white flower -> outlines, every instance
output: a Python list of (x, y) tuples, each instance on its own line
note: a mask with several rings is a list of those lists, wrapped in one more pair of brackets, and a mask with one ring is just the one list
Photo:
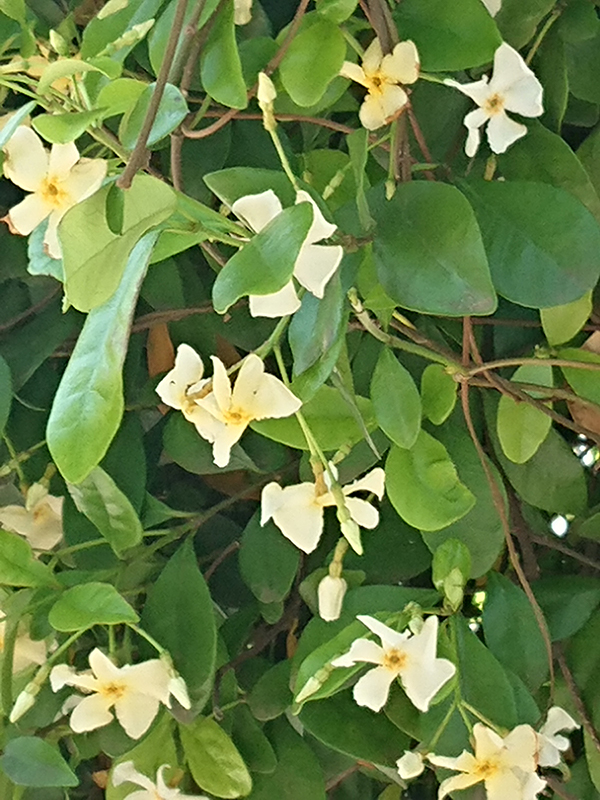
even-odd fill
[(25, 688), (17, 697), (9, 716), (9, 720), (11, 723), (15, 723), (31, 709), (35, 704), (36, 698), (40, 688), (35, 683), (31, 682)]
[[(310, 553), (316, 548), (322, 534), (324, 522), (324, 507), (336, 505), (336, 500), (331, 490), (324, 484), (307, 482), (282, 488), (275, 481), (264, 486), (261, 497), (261, 525), (265, 525), (271, 517), (286, 538), (305, 553)], [(379, 513), (368, 501), (350, 496), (360, 490), (375, 493), (380, 500), (384, 492), (385, 471), (379, 467), (374, 469), (362, 478), (341, 488), (341, 490), (352, 521), (358, 526), (369, 529), (375, 528), (379, 521)], [(354, 536), (348, 536), (349, 542), (358, 553), (361, 547)], [(342, 529), (344, 535), (349, 531)]]
[(64, 214), (73, 206), (90, 196), (99, 189), (106, 175), (107, 163), (104, 159), (80, 158), (78, 149), (73, 142), (66, 144), (53, 144), (49, 153), (33, 130), (25, 126), (19, 126), (4, 148), (5, 158), (3, 167), (5, 176), (18, 186), (31, 194), (9, 211), (6, 219), (12, 231), (25, 236), (48, 217), (48, 225), (44, 239), (49, 255), (56, 259), (61, 258), (62, 252), (57, 233), (57, 227)]
[[(13, 660), (13, 674), (17, 674), (22, 671), (33, 665), (40, 666), (46, 662), (48, 647), (46, 640), (32, 640), (25, 626), (20, 623), (18, 635), (15, 642)], [(6, 627), (6, 617), (0, 609), (0, 653), (4, 652), (5, 635)]]
[(424, 763), (422, 754), (415, 751), (405, 751), (403, 755), (396, 763), (400, 777), (405, 780), (410, 780), (422, 774), (424, 770)]
[(438, 800), (442, 800), (449, 794), (469, 787), (483, 781), (488, 800), (534, 800), (547, 784), (535, 772), (537, 764), (536, 757), (537, 739), (535, 731), (528, 725), (520, 725), (503, 738), (482, 723), (476, 723), (473, 729), (475, 755), (465, 751), (456, 758), (439, 756), (432, 754), (427, 757), (434, 765), (447, 769), (456, 770), (462, 774), (444, 780), (440, 787)]
[(142, 787), (142, 791), (135, 791), (125, 796), (125, 800), (209, 800), (204, 796), (182, 794), (179, 789), (167, 787), (164, 778), (164, 770), (170, 766), (164, 763), (157, 771), (156, 782), (152, 782), (148, 777), (136, 770), (133, 760), (120, 763), (113, 768), (112, 781), (113, 785), (118, 786), (126, 782)]
[(559, 735), (559, 731), (572, 731), (580, 727), (568, 713), (558, 706), (553, 706), (548, 712), (546, 721), (537, 735), (538, 743), (538, 764), (543, 767), (553, 767), (559, 765), (561, 758), (561, 753), (569, 749), (570, 743), (567, 737)]
[(375, 130), (383, 126), (402, 110), (409, 100), (407, 94), (400, 84), (412, 84), (418, 79), (420, 63), (417, 49), (412, 41), (404, 41), (397, 44), (391, 53), (384, 56), (379, 39), (375, 38), (364, 53), (362, 67), (351, 62), (345, 61), (339, 75), (359, 83), (368, 90), (359, 113), (361, 123), (367, 130)]
[(492, 17), (494, 17), (501, 10), (502, 0), (481, 0)]
[(353, 642), (349, 652), (331, 661), (333, 667), (351, 667), (360, 661), (378, 665), (361, 677), (354, 687), (353, 694), (358, 705), (370, 707), (373, 711), (380, 711), (387, 701), (391, 684), (399, 677), (408, 698), (421, 711), (427, 711), (431, 701), (443, 685), (455, 675), (456, 667), (449, 660), (436, 657), (437, 646), (438, 620), (436, 616), (429, 616), (418, 634), (411, 635), (409, 631), (398, 633), (369, 615), (358, 615), (358, 619), (381, 639), (381, 646), (370, 640), (360, 638)]
[(73, 668), (65, 664), (55, 665), (50, 674), (50, 681), (53, 691), (58, 691), (65, 686), (73, 686), (89, 693), (86, 697), (81, 698), (72, 712), (69, 725), (77, 733), (96, 729), (110, 723), (114, 717), (110, 710), (114, 706), (114, 713), (127, 735), (134, 739), (140, 738), (147, 730), (158, 712), (160, 703), (170, 707), (170, 687), (171, 675), (161, 659), (150, 660), (134, 665), (116, 666), (96, 647), (89, 655), (90, 672), (77, 673)]
[(235, 25), (243, 25), (247, 24), (251, 21), (252, 13), (252, 4), (253, 0), (234, 0), (234, 21)]
[(185, 418), (192, 423), (197, 419), (204, 416), (204, 412), (196, 405), (194, 396), (199, 394), (210, 383), (210, 379), (203, 379), (204, 367), (202, 360), (198, 354), (188, 344), (180, 344), (177, 349), (174, 368), (166, 374), (156, 387), (156, 391), (165, 404), (182, 412)]
[(446, 84), (459, 90), (475, 101), (479, 107), (465, 116), (464, 123), (468, 130), (468, 135), (465, 150), (469, 157), (475, 156), (480, 142), (480, 128), (487, 123), (486, 133), (490, 147), (494, 153), (504, 153), (509, 146), (527, 133), (526, 126), (513, 120), (507, 115), (506, 111), (514, 112), (526, 117), (539, 117), (543, 112), (542, 100), (543, 90), (542, 85), (517, 51), (504, 41), (495, 52), (492, 77), (484, 76), (477, 82), (462, 84), (450, 79), (445, 80)]
[(28, 490), (24, 506), (16, 505), (10, 505), (0, 508), (0, 526), (11, 532), (17, 533), (25, 538), (35, 550), (50, 550), (59, 542), (63, 535), (62, 520), (62, 509), (64, 498), (50, 495), (45, 487), (38, 483), (33, 483)]
[(340, 616), (344, 597), (347, 590), (347, 582), (344, 578), (327, 575), (320, 582), (317, 589), (319, 616), (326, 621), (332, 621), (337, 620)]
[(262, 71), (258, 73), (258, 82), (257, 99), (260, 107), (263, 111), (268, 106), (272, 106), (277, 96), (277, 93), (274, 85), (270, 77), (266, 73)]
[[(296, 204), (304, 202), (310, 203), (313, 211), (313, 221), (295, 262), (293, 275), (302, 286), (318, 298), (322, 298), (327, 284), (339, 265), (343, 255), (343, 247), (336, 245), (322, 245), (317, 243), (332, 236), (337, 227), (327, 222), (316, 203), (308, 193), (302, 190), (296, 194)], [(232, 204), (232, 211), (254, 231), (259, 232), (282, 211), (282, 206), (276, 194), (271, 189), (259, 194), (243, 196)], [(275, 293), (264, 295), (249, 295), (250, 312), (252, 316), (279, 317), (294, 313), (301, 306), (292, 279), (282, 289)]]

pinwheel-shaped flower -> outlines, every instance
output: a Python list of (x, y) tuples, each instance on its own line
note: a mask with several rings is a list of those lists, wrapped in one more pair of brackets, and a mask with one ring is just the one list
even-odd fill
[(580, 727), (568, 713), (558, 706), (554, 706), (549, 709), (545, 723), (537, 734), (538, 744), (538, 764), (543, 767), (555, 767), (560, 763), (561, 753), (567, 750), (571, 743), (566, 736), (559, 735), (561, 731), (572, 731)]
[[(335, 225), (327, 222), (316, 203), (308, 193), (302, 190), (297, 192), (296, 203), (309, 202), (313, 209), (313, 221), (295, 262), (293, 276), (302, 286), (318, 298), (322, 298), (327, 284), (339, 265), (343, 255), (343, 247), (336, 245), (324, 245), (318, 243), (332, 236), (336, 229)], [(276, 194), (271, 189), (259, 194), (243, 196), (232, 204), (232, 211), (254, 231), (259, 232), (282, 211), (282, 206)], [(250, 312), (252, 316), (279, 317), (294, 313), (301, 305), (292, 279), (284, 287), (277, 292), (265, 295), (249, 295)]]
[(473, 729), (475, 748), (475, 755), (466, 751), (454, 758), (430, 754), (427, 759), (435, 765), (447, 769), (458, 771), (462, 774), (444, 780), (440, 787), (438, 800), (456, 791), (484, 782), (488, 800), (534, 800), (547, 784), (536, 773), (537, 734), (529, 725), (520, 725), (503, 738), (482, 723), (476, 723)]
[[(305, 553), (311, 553), (317, 546), (323, 531), (325, 507), (337, 505), (334, 493), (324, 484), (307, 482), (282, 488), (276, 482), (271, 482), (263, 488), (261, 499), (261, 525), (272, 519), (284, 536)], [(376, 468), (360, 479), (342, 487), (344, 502), (353, 520), (358, 526), (369, 529), (375, 528), (379, 521), (379, 513), (368, 501), (351, 496), (360, 491), (373, 492), (380, 500), (384, 492), (385, 474), (383, 468)], [(351, 545), (356, 549), (356, 544), (353, 539), (349, 539)]]
[(366, 706), (374, 711), (380, 711), (387, 702), (391, 685), (395, 679), (399, 678), (408, 698), (421, 711), (427, 711), (431, 701), (440, 689), (456, 673), (456, 667), (449, 660), (436, 657), (439, 618), (432, 616), (425, 621), (420, 632), (413, 635), (408, 631), (398, 633), (369, 615), (359, 615), (357, 619), (381, 639), (381, 646), (371, 640), (361, 638), (354, 641), (349, 651), (331, 662), (333, 667), (351, 667), (360, 662), (375, 664), (375, 668), (367, 672), (354, 686), (353, 695), (358, 705)]
[(495, 52), (492, 77), (484, 76), (476, 82), (465, 84), (449, 79), (444, 83), (457, 89), (475, 101), (479, 107), (465, 115), (464, 124), (469, 130), (464, 152), (470, 157), (474, 156), (480, 144), (480, 128), (487, 123), (486, 133), (490, 147), (494, 153), (504, 153), (509, 146), (527, 133), (526, 126), (510, 118), (506, 112), (514, 112), (526, 117), (539, 117), (543, 112), (542, 100), (543, 92), (542, 85), (517, 51), (504, 41)]
[(163, 660), (153, 659), (134, 665), (117, 666), (96, 647), (89, 655), (90, 671), (79, 673), (67, 664), (61, 664), (54, 667), (50, 674), (51, 688), (56, 692), (66, 686), (73, 686), (89, 694), (79, 699), (70, 717), (71, 728), (76, 732), (90, 731), (108, 724), (113, 720), (112, 707), (116, 717), (128, 736), (137, 740), (147, 731), (158, 712), (160, 703), (170, 707), (170, 693), (177, 691), (176, 699), (185, 707), (190, 707), (187, 691), (180, 692), (180, 684), (175, 684), (171, 673)]
[(351, 62), (345, 61), (340, 72), (341, 76), (359, 83), (368, 90), (359, 112), (360, 121), (367, 130), (375, 130), (383, 126), (402, 110), (408, 101), (408, 96), (401, 84), (412, 84), (418, 79), (420, 63), (417, 48), (411, 40), (398, 43), (390, 54), (384, 55), (378, 38), (375, 38), (364, 53), (362, 67)]
[(64, 498), (50, 495), (45, 487), (38, 483), (33, 483), (28, 490), (24, 506), (18, 505), (10, 505), (0, 508), (0, 526), (25, 538), (35, 550), (50, 550), (59, 542), (63, 535), (62, 518), (62, 509)]
[(12, 231), (22, 235), (27, 235), (48, 217), (48, 224), (44, 239), (49, 255), (56, 259), (61, 258), (62, 253), (57, 231), (58, 224), (66, 212), (75, 205), (90, 196), (99, 189), (106, 175), (107, 163), (104, 159), (81, 158), (75, 143), (53, 144), (49, 153), (33, 130), (25, 126), (19, 126), (4, 148), (5, 158), (3, 167), (5, 176), (21, 188), (31, 193), (9, 211), (6, 219)]
[(167, 786), (164, 777), (164, 771), (170, 765), (164, 764), (158, 769), (155, 782), (151, 781), (147, 776), (141, 773), (136, 769), (133, 761), (126, 761), (117, 765), (113, 770), (112, 781), (115, 787), (128, 782), (143, 787), (127, 795), (125, 800), (209, 800), (204, 796), (182, 794), (179, 789)]

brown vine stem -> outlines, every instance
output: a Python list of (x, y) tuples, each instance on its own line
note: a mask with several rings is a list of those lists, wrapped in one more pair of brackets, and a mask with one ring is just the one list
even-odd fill
[(541, 546), (558, 551), (570, 558), (579, 561), (579, 562), (596, 570), (600, 571), (600, 562), (593, 560), (562, 544), (549, 538), (529, 532), (529, 537), (531, 541)]
[(562, 367), (582, 369), (594, 371), (600, 371), (600, 363), (586, 362), (552, 358), (516, 358), (512, 359), (502, 359), (480, 364), (468, 370), (465, 374), (469, 376), (473, 376), (480, 373), (511, 366), (534, 365), (546, 365)]
[(35, 304), (24, 310), (24, 311), (0, 325), (0, 334), (7, 332), (25, 321), (31, 316), (36, 314), (44, 308), (58, 295), (61, 290), (61, 286), (56, 286), (52, 291)]
[[(298, 122), (311, 124), (346, 134), (350, 134), (354, 132), (354, 128), (336, 122), (325, 118), (309, 117), (295, 114), (275, 114), (276, 121), (285, 122)], [(230, 110), (224, 113), (216, 111), (208, 111), (203, 115), (207, 118), (216, 118), (220, 120), (226, 115), (229, 119), (250, 120), (262, 120), (262, 114), (254, 113), (246, 113), (235, 110)], [(183, 130), (183, 135), (187, 138), (196, 139), (205, 137), (204, 133), (208, 128), (197, 130), (186, 129)]]
[[(552, 644), (545, 618), (521, 565), (512, 537), (509, 521), (501, 492), (488, 462), (484, 449), (477, 435), (470, 410), (469, 393), (469, 385), (464, 381), (461, 385), (461, 403), (464, 417), (469, 433), (474, 445), (491, 491), (492, 499), (502, 526), (511, 564), (528, 599), (533, 611), (546, 648), (550, 679), (550, 699), (554, 696), (555, 679)], [(473, 333), (469, 317), (463, 317), (463, 361), (467, 360), (469, 349), (476, 363), (482, 361)]]
[(560, 644), (555, 644), (555, 650), (558, 663), (578, 713), (580, 715), (583, 727), (588, 734), (598, 752), (600, 752), (600, 740), (591, 720), (578, 688), (566, 661), (563, 649)]
[(236, 540), (229, 544), (212, 563), (205, 572), (204, 575), (205, 580), (207, 583), (218, 568), (229, 556), (238, 551), (240, 547), (240, 543)]
[(165, 50), (162, 63), (156, 81), (155, 86), (138, 139), (129, 159), (125, 169), (116, 182), (120, 189), (126, 189), (130, 188), (135, 175), (146, 163), (148, 155), (147, 142), (161, 102), (176, 51), (184, 21), (187, 4), (187, 0), (178, 0), (173, 21), (173, 24)]
[(367, 4), (369, 11), (368, 17), (381, 44), (382, 49), (384, 53), (390, 53), (399, 40), (398, 33), (386, 0), (367, 0)]
[(562, 783), (552, 776), (546, 774), (544, 777), (548, 785), (557, 796), (563, 800), (578, 800), (575, 796), (566, 791)]

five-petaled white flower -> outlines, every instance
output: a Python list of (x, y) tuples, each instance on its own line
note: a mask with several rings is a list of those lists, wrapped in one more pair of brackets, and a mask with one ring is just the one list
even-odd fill
[[(313, 212), (313, 221), (295, 262), (293, 275), (302, 286), (318, 298), (322, 298), (327, 284), (337, 269), (343, 256), (343, 248), (338, 245), (325, 245), (317, 243), (332, 236), (336, 229), (335, 225), (328, 223), (316, 203), (306, 191), (300, 190), (296, 196), (296, 204), (306, 202), (311, 204)], [(282, 205), (276, 194), (271, 189), (258, 194), (241, 197), (232, 204), (232, 211), (254, 231), (259, 232), (282, 211)], [(283, 288), (272, 294), (248, 296), (251, 316), (279, 317), (291, 314), (300, 309), (300, 302), (292, 279)]]
[(554, 706), (549, 709), (546, 721), (537, 734), (538, 744), (538, 764), (543, 767), (555, 767), (560, 763), (561, 753), (567, 750), (571, 744), (566, 736), (559, 735), (561, 731), (572, 731), (580, 727), (572, 717), (564, 709)]
[(66, 212), (75, 205), (90, 196), (99, 189), (106, 175), (107, 163), (104, 159), (81, 158), (74, 142), (52, 145), (50, 152), (45, 149), (39, 137), (28, 127), (20, 125), (4, 147), (5, 159), (3, 167), (5, 176), (21, 188), (31, 193), (9, 211), (6, 219), (12, 231), (25, 236), (48, 217), (48, 224), (44, 239), (49, 255), (54, 258), (61, 258), (62, 253), (57, 231), (58, 224)]
[(474, 156), (480, 144), (480, 128), (487, 123), (486, 133), (491, 150), (495, 153), (504, 153), (509, 146), (527, 133), (526, 126), (510, 118), (506, 112), (511, 111), (526, 117), (539, 117), (543, 112), (542, 97), (544, 88), (518, 52), (504, 41), (495, 52), (492, 77), (484, 76), (476, 82), (465, 84), (449, 79), (444, 80), (445, 84), (454, 87), (474, 100), (479, 107), (465, 115), (464, 124), (469, 130), (464, 152), (470, 157)]
[[(131, 738), (138, 739), (147, 731), (158, 712), (160, 703), (170, 707), (170, 694), (173, 687), (172, 676), (164, 662), (159, 659), (153, 659), (134, 665), (117, 666), (96, 647), (89, 655), (90, 671), (78, 673), (67, 664), (60, 664), (54, 667), (50, 674), (51, 688), (56, 692), (66, 686), (72, 686), (89, 693), (78, 701), (70, 716), (70, 727), (77, 733), (96, 729), (110, 723), (113, 719), (112, 708), (121, 726)], [(178, 692), (177, 699), (189, 709), (190, 703), (186, 693)]]
[(398, 633), (371, 616), (359, 614), (358, 619), (381, 639), (381, 646), (371, 640), (361, 638), (354, 641), (349, 651), (331, 662), (333, 667), (351, 667), (360, 662), (375, 664), (375, 668), (367, 672), (354, 686), (353, 695), (358, 705), (366, 706), (374, 711), (380, 711), (387, 701), (391, 685), (399, 677), (408, 698), (421, 711), (427, 711), (431, 701), (443, 685), (454, 676), (457, 667), (449, 660), (436, 657), (439, 618), (432, 616), (425, 621), (420, 632), (413, 635), (408, 631)]
[[(327, 474), (324, 481), (304, 483), (283, 487), (273, 481), (263, 488), (261, 499), (261, 525), (272, 519), (284, 536), (305, 553), (311, 553), (317, 546), (323, 531), (324, 521), (324, 507), (337, 505), (334, 495), (327, 483)], [(380, 500), (384, 492), (385, 471), (379, 467), (374, 469), (362, 478), (342, 487), (341, 491), (344, 496), (344, 502), (352, 519), (358, 526), (369, 529), (375, 528), (379, 521), (379, 513), (368, 501), (350, 496), (357, 492), (364, 491), (375, 493)], [(348, 541), (358, 553), (361, 549), (359, 542), (352, 535)]]
[(475, 755), (466, 751), (457, 757), (446, 757), (433, 754), (428, 755), (429, 761), (435, 765), (447, 769), (458, 771), (462, 774), (444, 780), (439, 788), (438, 800), (456, 791), (467, 788), (483, 781), (488, 800), (534, 800), (547, 783), (536, 774), (537, 761), (536, 757), (537, 747), (536, 732), (528, 725), (520, 725), (503, 738), (482, 723), (475, 723), (473, 730)]
[(367, 130), (375, 130), (381, 127), (404, 108), (408, 101), (408, 96), (401, 84), (412, 84), (418, 79), (420, 63), (417, 48), (411, 40), (398, 43), (390, 54), (384, 55), (378, 38), (375, 38), (363, 55), (362, 66), (345, 60), (339, 75), (359, 83), (368, 90), (359, 112), (360, 121)]
[(147, 776), (136, 770), (133, 761), (124, 761), (113, 768), (112, 781), (115, 787), (127, 782), (134, 784), (143, 788), (126, 795), (125, 800), (209, 800), (204, 796), (182, 794), (179, 789), (170, 787), (165, 783), (164, 772), (170, 765), (164, 764), (158, 769), (155, 782), (151, 781)]
[(11, 532), (17, 533), (25, 538), (35, 550), (50, 550), (59, 542), (63, 535), (62, 518), (62, 509), (64, 498), (50, 495), (45, 487), (38, 483), (34, 483), (28, 489), (25, 500), (25, 505), (10, 505), (0, 508), (0, 526)]
[(254, 420), (288, 417), (301, 407), (301, 402), (277, 377), (264, 373), (264, 363), (257, 355), (251, 354), (244, 359), (233, 388), (224, 365), (217, 357), (211, 356), (214, 370), (212, 379), (203, 379), (204, 366), (200, 357), (189, 345), (179, 345), (174, 368), (161, 381), (155, 389), (165, 404), (182, 411), (187, 420), (194, 424), (199, 434), (213, 445), (214, 462), (221, 468), (229, 464), (231, 448), (241, 437), (247, 426)]

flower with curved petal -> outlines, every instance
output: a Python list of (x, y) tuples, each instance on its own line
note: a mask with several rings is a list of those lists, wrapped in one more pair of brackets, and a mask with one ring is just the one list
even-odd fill
[[(313, 212), (313, 221), (295, 262), (293, 276), (301, 285), (319, 299), (323, 297), (326, 286), (338, 267), (343, 256), (343, 248), (338, 245), (324, 245), (318, 243), (331, 237), (336, 230), (336, 226), (327, 222), (320, 209), (313, 199), (306, 191), (300, 190), (296, 196), (296, 204), (306, 202), (311, 204)], [(282, 211), (282, 206), (276, 194), (271, 189), (258, 194), (241, 197), (232, 204), (232, 211), (254, 231), (259, 232)], [(292, 279), (284, 287), (277, 292), (265, 295), (249, 295), (250, 314), (255, 317), (262, 316), (274, 318), (292, 314), (300, 308), (300, 302)]]
[(65, 663), (54, 667), (50, 674), (51, 688), (56, 692), (66, 686), (73, 686), (87, 693), (85, 697), (80, 698), (72, 712), (70, 719), (71, 728), (76, 732), (90, 731), (110, 723), (113, 719), (112, 708), (116, 717), (128, 736), (137, 740), (147, 731), (158, 712), (160, 703), (170, 707), (170, 691), (172, 676), (162, 659), (153, 659), (137, 664), (118, 667), (96, 647), (89, 655), (90, 671), (79, 673)]
[[(324, 507), (337, 505), (334, 495), (324, 482), (306, 482), (281, 488), (278, 483), (272, 482), (264, 486), (261, 497), (261, 525), (272, 519), (284, 536), (305, 553), (311, 553), (317, 546), (323, 531), (324, 521)], [(383, 498), (385, 475), (384, 469), (377, 467), (362, 478), (342, 487), (345, 503), (353, 522), (358, 526), (369, 529), (375, 528), (379, 521), (379, 512), (366, 500), (350, 496), (357, 492), (365, 491), (374, 493), (379, 499)], [(351, 537), (350, 544), (357, 550), (356, 541)]]
[(222, 468), (229, 463), (231, 448), (240, 438), (250, 422), (268, 418), (283, 418), (295, 413), (302, 405), (301, 401), (275, 376), (265, 373), (263, 361), (256, 354), (250, 354), (244, 359), (233, 388), (224, 365), (219, 358), (212, 356), (214, 371), (212, 381), (212, 391), (204, 396), (195, 400), (198, 407), (204, 412), (203, 416), (192, 420), (201, 436), (213, 444), (213, 456), (215, 464)]
[(442, 800), (451, 793), (484, 782), (488, 800), (534, 800), (547, 784), (536, 773), (537, 734), (529, 725), (520, 725), (503, 738), (482, 723), (476, 723), (473, 729), (475, 755), (466, 751), (454, 758), (431, 754), (427, 757), (432, 764), (443, 768), (458, 771), (462, 774), (444, 780), (439, 788), (438, 800)]
[(340, 71), (340, 75), (361, 84), (368, 90), (359, 113), (361, 123), (367, 130), (375, 130), (383, 126), (402, 110), (408, 101), (408, 95), (400, 84), (412, 84), (418, 79), (420, 64), (418, 52), (414, 43), (409, 40), (398, 43), (390, 54), (384, 55), (378, 38), (374, 38), (364, 54), (361, 66), (345, 60)]
[(561, 758), (561, 753), (567, 750), (570, 746), (570, 740), (565, 736), (560, 735), (561, 731), (572, 731), (580, 727), (568, 713), (558, 706), (554, 706), (549, 709), (546, 721), (537, 734), (538, 744), (538, 764), (543, 767), (553, 767), (559, 765)]
[(59, 259), (62, 253), (57, 231), (60, 220), (70, 208), (90, 196), (99, 189), (106, 175), (107, 163), (104, 159), (80, 158), (78, 149), (74, 143), (52, 145), (50, 152), (45, 149), (41, 140), (33, 130), (26, 126), (19, 126), (4, 147), (5, 159), (3, 168), (6, 177), (21, 188), (30, 193), (18, 204), (11, 209), (5, 218), (12, 232), (27, 236), (43, 221), (48, 218), (48, 224), (44, 238), (44, 243), (50, 256)]
[(63, 497), (56, 497), (49, 494), (47, 489), (42, 484), (34, 483), (28, 489), (25, 501), (25, 506), (15, 505), (10, 505), (0, 508), (0, 525), (7, 530), (23, 536), (35, 550), (51, 550), (63, 537), (62, 515)]
[(511, 111), (526, 117), (539, 117), (543, 112), (542, 97), (544, 88), (518, 52), (504, 41), (495, 51), (492, 77), (484, 76), (477, 82), (462, 84), (450, 79), (443, 81), (448, 85), (457, 89), (475, 101), (479, 107), (465, 115), (464, 124), (469, 130), (464, 152), (470, 157), (475, 155), (480, 143), (480, 128), (487, 124), (486, 132), (489, 145), (493, 153), (504, 153), (509, 146), (527, 133), (526, 126), (510, 118), (506, 112)]
[(422, 774), (425, 767), (422, 754), (416, 751), (405, 751), (402, 757), (397, 760), (396, 763), (399, 775), (404, 780), (410, 780)]
[(353, 694), (357, 704), (379, 712), (387, 701), (391, 685), (395, 679), (399, 678), (408, 698), (421, 711), (427, 711), (431, 701), (444, 684), (454, 676), (457, 667), (449, 660), (436, 657), (439, 620), (436, 616), (428, 617), (419, 633), (413, 635), (408, 631), (398, 633), (369, 615), (360, 615), (356, 618), (381, 639), (381, 646), (371, 640), (361, 638), (354, 641), (349, 651), (331, 662), (333, 667), (351, 667), (360, 662), (377, 665), (361, 677), (354, 687)]
[(151, 781), (147, 776), (141, 773), (136, 769), (133, 761), (124, 761), (115, 766), (112, 773), (112, 784), (118, 786), (128, 782), (143, 788), (126, 795), (125, 800), (209, 800), (204, 796), (182, 794), (179, 789), (167, 786), (164, 777), (164, 772), (170, 765), (164, 764), (158, 769), (155, 782)]

